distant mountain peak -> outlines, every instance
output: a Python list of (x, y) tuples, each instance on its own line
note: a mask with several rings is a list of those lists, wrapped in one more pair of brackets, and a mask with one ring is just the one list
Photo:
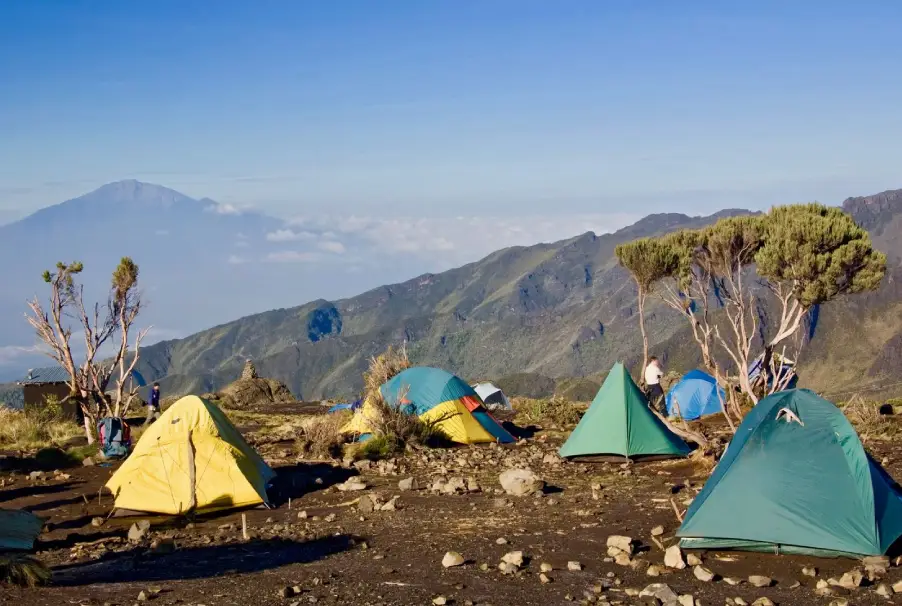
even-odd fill
[(95, 190), (75, 199), (78, 200), (92, 200), (109, 199), (117, 202), (160, 203), (165, 205), (177, 202), (193, 200), (184, 194), (160, 185), (142, 182), (134, 179), (127, 179), (108, 183)]

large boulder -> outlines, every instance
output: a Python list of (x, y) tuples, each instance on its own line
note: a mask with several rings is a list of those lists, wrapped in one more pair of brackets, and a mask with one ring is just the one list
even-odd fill
[(274, 379), (256, 377), (252, 378), (241, 378), (215, 393), (207, 394), (201, 397), (217, 400), (222, 407), (232, 409), (246, 409), (254, 406), (275, 403), (286, 403), (295, 402), (296, 398), (284, 384)]

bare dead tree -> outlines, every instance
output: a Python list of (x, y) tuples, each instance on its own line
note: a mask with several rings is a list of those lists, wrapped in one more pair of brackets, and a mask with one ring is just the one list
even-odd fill
[[(122, 416), (137, 393), (133, 384), (127, 391), (125, 387), (138, 361), (140, 343), (150, 329), (143, 329), (136, 335), (134, 353), (130, 355), (129, 338), (135, 321), (142, 308), (141, 296), (137, 289), (138, 267), (130, 258), (124, 257), (113, 273), (111, 290), (106, 306), (95, 304), (89, 312), (84, 303), (83, 288), (74, 278), (83, 271), (83, 264), (77, 261), (70, 264), (58, 263), (54, 272), (44, 271), (43, 278), (51, 290), (47, 310), (37, 296), (28, 304), (30, 311), (25, 317), (45, 347), (44, 352), (65, 370), (69, 377), (67, 383), (70, 392), (62, 401), (75, 400), (83, 414), (86, 436), (90, 444), (94, 442), (97, 421), (103, 416)], [(72, 344), (73, 324), (79, 325), (83, 333), (84, 353), (77, 363)], [(118, 347), (111, 360), (99, 360), (102, 350), (118, 333), (119, 339)], [(119, 373), (113, 400), (107, 392), (115, 370)]]

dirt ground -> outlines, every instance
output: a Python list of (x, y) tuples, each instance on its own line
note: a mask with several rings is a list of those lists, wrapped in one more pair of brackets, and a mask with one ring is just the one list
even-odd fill
[[(425, 451), (368, 469), (347, 468), (337, 463), (295, 461), (291, 441), (263, 445), (260, 450), (280, 475), (279, 505), (272, 510), (256, 509), (196, 519), (151, 518), (150, 534), (138, 544), (129, 543), (126, 534), (137, 518), (108, 518), (113, 500), (100, 489), (116, 467), (99, 465), (47, 472), (42, 479), (29, 479), (32, 461), (0, 458), (0, 507), (29, 509), (47, 520), (37, 546), (38, 557), (53, 568), (54, 585), (36, 589), (0, 587), (0, 603), (21, 606), (53, 604), (127, 605), (140, 603), (221, 606), (329, 604), (370, 605), (426, 605), (443, 602), (457, 605), (648, 604), (636, 593), (652, 583), (665, 583), (679, 594), (692, 594), (700, 605), (720, 605), (738, 597), (750, 604), (763, 596), (780, 605), (828, 604), (844, 598), (851, 604), (902, 603), (902, 597), (880, 597), (876, 587), (902, 581), (902, 568), (890, 568), (886, 575), (851, 592), (837, 588), (834, 597), (817, 597), (814, 586), (819, 579), (837, 578), (859, 564), (853, 560), (742, 553), (698, 553), (717, 578), (710, 583), (697, 580), (691, 567), (678, 571), (663, 568), (663, 551), (651, 536), (652, 528), (663, 525), (662, 545), (669, 546), (679, 524), (675, 507), (682, 512), (707, 477), (707, 470), (686, 460), (634, 464), (561, 462), (550, 457), (562, 440), (556, 432), (533, 428), (529, 440), (510, 446), (461, 447), (442, 451)], [(508, 465), (528, 466), (548, 483), (541, 497), (514, 497), (498, 494), (498, 474)], [(641, 546), (632, 566), (620, 566), (607, 557), (606, 537), (613, 534), (630, 536)], [(436, 478), (475, 478), (481, 491), (464, 494), (437, 494), (429, 490)], [(894, 477), (902, 475), (902, 447), (893, 443), (868, 444)], [(504, 553), (521, 549), (529, 561), (517, 574), (505, 575), (497, 567)], [(373, 494), (380, 503), (398, 495), (395, 511), (362, 512), (356, 498)], [(359, 473), (369, 488), (359, 492), (340, 492), (335, 485)], [(447, 551), (460, 552), (466, 563), (446, 570), (441, 561)], [(761, 589), (746, 582), (750, 574), (772, 577), (774, 586)], [(400, 491), (398, 481), (409, 476), (417, 478), (419, 490)], [(662, 566), (661, 577), (647, 576), (650, 563)], [(539, 572), (542, 562), (553, 565), (544, 583)], [(817, 578), (801, 574), (805, 566), (817, 568)], [(581, 570), (568, 570), (568, 562), (580, 562)], [(242, 515), (246, 519), (247, 537), (242, 534)], [(725, 578), (744, 581), (732, 586)]]

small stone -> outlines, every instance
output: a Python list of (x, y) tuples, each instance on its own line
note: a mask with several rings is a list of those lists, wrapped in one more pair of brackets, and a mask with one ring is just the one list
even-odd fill
[(628, 554), (624, 553), (620, 553), (614, 558), (614, 562), (618, 565), (623, 566), (629, 566), (632, 564), (632, 560)]
[(902, 593), (902, 581), (898, 581), (892, 585), (892, 589), (894, 593)]
[(336, 487), (339, 491), (361, 491), (367, 489), (367, 484), (361, 480), (353, 478), (350, 478), (345, 482), (341, 484), (337, 484)]
[(678, 599), (678, 603), (682, 606), (695, 606), (695, 601), (694, 597), (690, 594), (683, 594)]
[(337, 516), (333, 513), (329, 513), (323, 520), (327, 522), (331, 522), (335, 521), (336, 517)]
[(142, 590), (143, 591), (140, 591), (137, 597), (138, 602), (143, 602), (148, 600), (148, 597), (146, 592)]
[(646, 571), (646, 575), (652, 577), (657, 577), (661, 575), (661, 568), (655, 565), (650, 565)]
[(518, 496), (526, 496), (541, 493), (545, 486), (545, 482), (538, 477), (535, 473), (526, 469), (509, 469), (499, 475), (499, 482), (504, 491), (509, 495)]
[(577, 561), (569, 561), (567, 565), (568, 570), (571, 571), (581, 571), (583, 567), (581, 563)]
[(502, 562), (506, 563), (511, 564), (519, 568), (523, 566), (524, 562), (524, 555), (522, 551), (513, 551), (506, 554), (502, 557)]
[(501, 538), (496, 539), (496, 544), (499, 545), (506, 545), (508, 542), (506, 538), (501, 537)]
[(702, 560), (696, 554), (690, 553), (686, 555), (686, 562), (688, 566), (698, 566), (703, 564)]
[(678, 545), (674, 545), (665, 550), (664, 564), (666, 567), (674, 569), (682, 569), (686, 568), (686, 564), (683, 559), (682, 553)]
[(87, 457), (82, 461), (82, 465), (87, 467), (96, 465), (95, 464), (95, 460), (91, 457)]
[(850, 606), (850, 602), (847, 599), (843, 598), (837, 598), (839, 599), (832, 600), (829, 604), (829, 606)]
[(773, 601), (766, 597), (761, 597), (752, 602), (752, 606), (775, 606)]
[(662, 526), (657, 526), (651, 530), (651, 536), (656, 537), (662, 536), (664, 533), (664, 527)]
[(147, 520), (140, 520), (131, 526), (128, 533), (128, 541), (136, 543), (142, 541), (145, 537), (150, 528), (150, 522)]
[(715, 578), (715, 574), (710, 570), (702, 566), (696, 566), (693, 570), (694, 576), (699, 580), (703, 582), (712, 582)]
[(753, 575), (748, 578), (748, 582), (755, 587), (760, 588), (770, 587), (773, 583), (773, 580), (769, 577), (757, 575)]
[(308, 514), (305, 510), (303, 510), (299, 512), (298, 511), (297, 518), (303, 520), (308, 518)]
[(539, 576), (540, 582), (543, 584), (547, 584), (552, 582), (552, 579), (544, 573), (541, 573)]
[(678, 595), (667, 585), (662, 583), (654, 583), (646, 587), (639, 593), (639, 597), (649, 597), (654, 598), (662, 603), (671, 605), (676, 603), (678, 599)]
[(445, 554), (442, 561), (442, 567), (447, 568), (455, 567), (463, 565), (465, 561), (462, 555), (457, 552), (450, 551)]
[(414, 491), (420, 489), (417, 481), (414, 477), (410, 477), (405, 479), (400, 480), (398, 484), (399, 490), (404, 491)]
[(856, 569), (844, 574), (836, 584), (846, 589), (854, 589), (860, 587), (864, 578), (862, 572)]
[(738, 578), (732, 577), (726, 577), (722, 580), (729, 585), (734, 586), (740, 585), (742, 582), (742, 580)]
[(825, 589), (829, 588), (829, 583), (825, 580), (821, 579), (817, 581), (816, 585), (816, 589)]
[(632, 554), (633, 550), (633, 540), (631, 537), (619, 535), (612, 535), (607, 538), (606, 544), (608, 548), (614, 547), (627, 554)]
[(803, 567), (802, 570), (802, 574), (805, 576), (812, 577), (816, 577), (817, 575), (817, 569), (813, 567)]
[(879, 595), (883, 597), (890, 597), (892, 594), (892, 590), (885, 584), (882, 583), (877, 585), (875, 592)]
[(102, 517), (96, 517), (92, 518), (91, 523), (92, 527), (99, 527), (103, 525), (105, 521), (106, 520)]
[(373, 500), (369, 495), (365, 495), (359, 498), (358, 505), (358, 510), (362, 513), (372, 513), (375, 509), (375, 505)]
[(436, 606), (443, 606), (447, 604), (448, 603), (447, 599), (443, 596), (438, 596), (432, 600), (432, 603)]
[(552, 572), (553, 568), (553, 567), (550, 563), (544, 562), (540, 564), (540, 571), (544, 573)]
[(501, 562), (498, 567), (501, 572), (506, 575), (515, 574), (519, 570), (518, 566), (508, 562)]
[(287, 586), (282, 588), (279, 592), (279, 596), (286, 599), (295, 595), (295, 592), (293, 586)]

